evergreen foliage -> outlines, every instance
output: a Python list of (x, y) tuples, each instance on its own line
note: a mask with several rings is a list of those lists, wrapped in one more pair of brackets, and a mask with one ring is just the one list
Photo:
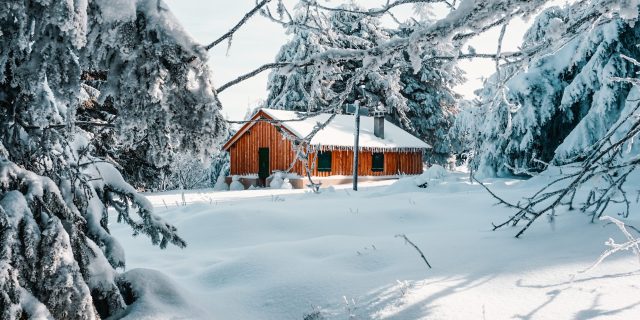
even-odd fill
[(122, 289), (129, 286), (115, 270), (125, 266), (124, 248), (109, 234), (109, 208), (115, 209), (118, 221), (130, 225), (134, 234), (144, 234), (163, 249), (170, 243), (182, 248), (187, 244), (176, 233), (176, 229), (154, 214), (151, 204), (123, 179), (108, 151), (111, 143), (142, 151), (144, 162), (160, 167), (169, 163), (172, 153), (189, 152), (206, 159), (227, 130), (219, 112), (219, 104), (210, 83), (205, 52), (186, 36), (161, 1), (31, 1), (11, 0), (0, 5), (0, 160), (0, 289), (0, 307), (3, 319), (40, 318), (73, 319), (91, 319), (108, 317), (124, 310), (131, 300)]
[[(640, 39), (640, 26), (615, 14), (610, 17), (602, 13), (591, 3), (580, 3), (565, 8), (551, 7), (540, 14), (524, 37), (523, 52), (533, 52), (525, 62), (526, 68), (511, 66), (503, 68), (500, 75), (494, 75), (480, 93), (481, 114), (478, 121), (487, 125), (481, 127), (476, 141), (477, 165), (482, 175), (533, 174), (545, 168), (545, 163), (559, 164), (581, 160), (593, 144), (602, 138), (619, 119), (625, 106), (633, 101), (628, 99), (632, 87), (629, 82), (616, 79), (636, 77), (637, 67), (625, 57), (640, 59), (640, 51), (637, 46)], [(594, 17), (602, 17), (597, 24), (579, 24)], [(504, 86), (499, 79), (506, 79)]]

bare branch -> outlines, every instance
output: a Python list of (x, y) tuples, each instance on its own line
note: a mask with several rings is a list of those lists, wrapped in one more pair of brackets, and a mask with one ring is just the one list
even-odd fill
[[(285, 68), (285, 67), (292, 68), (298, 68), (310, 66), (324, 60), (333, 62), (332, 59), (328, 58), (324, 55), (318, 55), (317, 57), (302, 61), (268, 63), (261, 66), (252, 71), (242, 75), (224, 84), (215, 90), (219, 93), (229, 88), (253, 77), (267, 70)], [(484, 53), (467, 53), (454, 56), (437, 56), (426, 58), (426, 61), (444, 60), (449, 61), (460, 59), (472, 59), (476, 58), (483, 59), (490, 59), (492, 60), (501, 59), (505, 60), (509, 58), (522, 56), (522, 52), (511, 52), (498, 55), (500, 54)], [(231, 121), (233, 122), (240, 123), (239, 121)]]
[(204, 47), (207, 50), (209, 50), (217, 45), (221, 42), (228, 38), (231, 38), (238, 29), (243, 25), (257, 12), (268, 3), (272, 0), (262, 0), (251, 10), (230, 30), (222, 36), (211, 43)]
[(453, 4), (445, 0), (397, 0), (393, 2), (388, 1), (382, 8), (378, 9), (372, 9), (365, 11), (355, 10), (337, 7), (329, 7), (318, 4), (318, 2), (314, 0), (304, 0), (305, 4), (306, 3), (327, 11), (342, 12), (352, 13), (373, 16), (379, 16), (383, 15), (387, 13), (392, 9), (399, 6), (407, 4), (426, 3), (443, 3), (453, 10), (455, 8)]
[(404, 234), (399, 234), (394, 237), (399, 238), (403, 238), (407, 244), (408, 244), (415, 248), (415, 249), (420, 255), (423, 260), (430, 269), (432, 268), (421, 249), (414, 243)]

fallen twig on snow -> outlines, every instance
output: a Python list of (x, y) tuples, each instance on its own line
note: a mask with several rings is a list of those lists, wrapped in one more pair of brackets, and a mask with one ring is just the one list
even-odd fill
[(394, 237), (399, 238), (403, 238), (407, 244), (409, 244), (415, 248), (418, 252), (422, 258), (429, 268), (432, 268), (421, 249), (414, 243), (404, 234), (399, 234)]

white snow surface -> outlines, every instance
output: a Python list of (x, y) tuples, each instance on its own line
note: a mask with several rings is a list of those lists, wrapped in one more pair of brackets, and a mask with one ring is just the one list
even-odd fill
[(176, 319), (204, 319), (208, 317), (205, 311), (190, 302), (189, 294), (184, 292), (180, 285), (160, 272), (153, 270), (139, 268), (127, 271), (120, 276), (127, 282), (131, 284), (131, 289), (133, 293), (138, 299), (123, 312), (112, 317), (119, 319), (153, 320)]
[[(391, 193), (385, 191), (393, 181), (362, 183), (358, 192), (351, 191), (349, 185), (333, 187), (319, 194), (298, 190), (263, 190), (217, 192), (202, 190), (185, 193), (186, 205), (176, 200), (184, 196), (176, 192), (149, 194), (148, 199), (162, 218), (176, 225), (189, 246), (184, 249), (169, 247), (165, 252), (153, 247), (145, 237), (132, 238), (130, 228), (116, 223), (114, 214), (110, 228), (127, 249), (127, 268), (151, 268), (166, 274), (172, 282), (157, 276), (142, 284), (142, 290), (159, 292), (178, 308), (163, 307), (165, 302), (150, 298), (137, 304), (131, 316), (152, 318), (165, 314), (167, 318), (185, 317), (211, 319), (301, 319), (315, 311), (326, 319), (636, 319), (640, 311), (640, 265), (631, 252), (615, 254), (591, 272), (577, 274), (589, 267), (606, 248), (604, 244), (610, 237), (619, 242), (624, 239), (613, 224), (593, 223), (581, 212), (558, 210), (554, 222), (539, 221), (520, 239), (513, 238), (518, 228), (492, 230), (491, 222), (502, 222), (515, 212), (500, 206), (478, 184), (470, 184), (465, 173), (450, 173), (431, 178), (428, 188), (408, 187)], [(555, 177), (552, 172), (527, 181), (504, 179), (486, 180), (488, 186), (506, 199), (517, 200), (536, 191)], [(396, 236), (402, 233), (421, 248), (433, 268), (428, 268), (413, 247)], [(634, 204), (628, 224), (640, 226), (640, 206)], [(190, 298), (182, 298), (162, 290), (175, 285), (185, 291)]]
[[(360, 116), (360, 130), (359, 147), (379, 150), (384, 149), (426, 149), (431, 148), (431, 146), (404, 130), (386, 120), (384, 124), (384, 139), (379, 138), (374, 135), (374, 126), (373, 117)], [(353, 115), (338, 114), (326, 127), (318, 132), (311, 140), (311, 145), (327, 147), (340, 147), (353, 148), (354, 142), (355, 120)], [(290, 121), (282, 122), (282, 125), (300, 138), (303, 138), (310, 134), (318, 124), (323, 124), (332, 114), (320, 114), (300, 121)], [(293, 111), (279, 110), (263, 108), (261, 110), (276, 120), (286, 120), (299, 119), (304, 114)]]

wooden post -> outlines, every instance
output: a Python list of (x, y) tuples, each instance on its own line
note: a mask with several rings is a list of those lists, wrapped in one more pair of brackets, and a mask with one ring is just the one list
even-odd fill
[(357, 192), (358, 176), (359, 149), (359, 142), (360, 120), (360, 110), (361, 106), (359, 105), (365, 106), (365, 101), (366, 97), (365, 86), (363, 83), (360, 87), (362, 93), (362, 97), (361, 99), (362, 103), (358, 103), (356, 100), (355, 121), (354, 144), (353, 183), (353, 190)]
[(355, 116), (355, 121), (354, 144), (354, 151), (353, 166), (353, 190), (356, 191), (358, 190), (358, 168), (359, 156), (358, 158), (359, 152), (359, 140), (360, 118), (359, 112), (360, 106), (356, 104), (356, 109), (354, 114)]

